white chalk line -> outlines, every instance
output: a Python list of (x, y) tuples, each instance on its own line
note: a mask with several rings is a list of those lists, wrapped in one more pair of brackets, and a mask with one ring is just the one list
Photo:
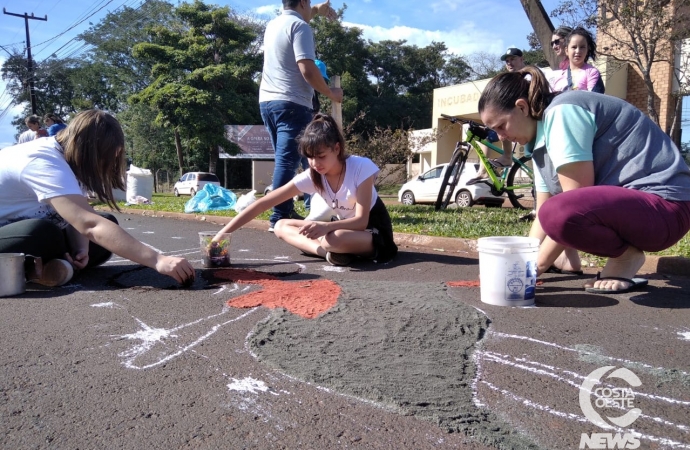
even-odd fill
[(256, 394), (259, 392), (268, 392), (276, 396), (280, 394), (272, 390), (264, 381), (258, 380), (250, 377), (246, 377), (241, 379), (232, 378), (232, 382), (227, 385), (228, 389), (232, 391), (247, 392), (252, 394)]
[[(115, 336), (112, 336), (117, 339), (138, 340), (142, 342), (126, 351), (120, 353), (119, 356), (126, 358), (123, 363), (127, 368), (142, 369), (147, 369), (164, 363), (178, 356), (191, 349), (206, 339), (217, 331), (222, 326), (240, 319), (248, 315), (259, 308), (252, 308), (246, 313), (232, 320), (216, 325), (208, 332), (190, 344), (179, 348), (179, 350), (154, 363), (142, 366), (138, 366), (134, 363), (135, 359), (145, 354), (155, 345), (159, 343), (166, 344), (165, 340), (169, 338), (175, 338), (180, 337), (175, 333), (183, 329), (214, 318), (226, 313), (231, 310), (225, 306), (220, 313), (203, 318), (197, 320), (171, 329), (155, 328), (149, 326), (138, 318), (132, 317), (140, 324), (141, 330), (134, 333)], [(213, 294), (213, 296), (225, 291), (231, 292), (236, 291), (245, 292), (253, 288), (252, 284), (241, 287), (236, 283), (234, 283), (232, 289), (228, 289), (226, 284)], [(307, 268), (304, 265), (287, 261), (286, 264), (296, 264), (299, 268), (300, 272)], [(276, 259), (260, 259), (255, 258), (246, 260), (255, 261), (267, 261), (276, 262)]]
[[(548, 406), (537, 403), (513, 393), (513, 392), (500, 388), (487, 381), (481, 380), (480, 382), (496, 392), (500, 392), (504, 396), (512, 398), (512, 400), (532, 408), (563, 418), (586, 423), (590, 423), (586, 417), (571, 413), (556, 410)], [(653, 435), (643, 434), (633, 429), (625, 429), (609, 425), (608, 427), (619, 433), (629, 432), (638, 438), (660, 443), (664, 445), (679, 448), (690, 449), (690, 445), (684, 443), (671, 440), (672, 439), (658, 437)]]
[(148, 369), (165, 363), (179, 356), (198, 345), (214, 334), (223, 326), (240, 320), (246, 317), (258, 309), (258, 307), (251, 309), (239, 316), (224, 322), (215, 325), (207, 332), (199, 337), (191, 343), (182, 347), (178, 347), (179, 350), (153, 363), (142, 366), (138, 366), (133, 363), (135, 359), (145, 354), (155, 345), (159, 343), (165, 344), (165, 339), (171, 337), (180, 337), (174, 333), (187, 327), (215, 318), (228, 312), (230, 308), (224, 308), (222, 312), (167, 330), (162, 328), (154, 328), (150, 327), (138, 318), (134, 318), (140, 325), (142, 329), (135, 333), (116, 336), (112, 336), (118, 340), (139, 340), (143, 342), (118, 355), (127, 359), (123, 363), (127, 368), (136, 369)]
[[(556, 379), (580, 390), (582, 390), (581, 384), (571, 380), (562, 377), (555, 373), (542, 369), (527, 366), (509, 361), (508, 358), (512, 358), (510, 355), (502, 355), (491, 352), (477, 352), (488, 361), (497, 363), (524, 370), (539, 375), (547, 376)], [(690, 431), (690, 427), (672, 422), (659, 417), (655, 417), (642, 414), (637, 419), (644, 418), (666, 426), (673, 427), (685, 432)], [(648, 399), (683, 405), (690, 405), (690, 402), (687, 402), (649, 394), (632, 390), (635, 396), (644, 397)], [(583, 380), (587, 378), (573, 372), (567, 372), (572, 376), (579, 378)], [(601, 383), (605, 386), (610, 387), (617, 387), (609, 383)], [(593, 395), (591, 391), (584, 389), (588, 394)], [(626, 410), (621, 407), (617, 407), (617, 409)], [(513, 359), (520, 360), (518, 357)], [(521, 361), (527, 361), (525, 358)], [(552, 369), (559, 370), (557, 368)], [(548, 367), (550, 366), (542, 365)]]
[[(234, 309), (227, 307), (223, 307), (222, 312), (184, 324), (171, 329), (155, 328), (149, 326), (140, 319), (133, 317), (140, 325), (141, 329), (134, 333), (122, 335), (112, 336), (118, 340), (126, 339), (129, 340), (139, 340), (143, 342), (118, 355), (127, 359), (123, 363), (127, 368), (138, 369), (147, 369), (164, 363), (182, 354), (196, 346), (215, 333), (221, 327), (245, 317), (258, 308), (252, 308), (246, 313), (238, 317), (214, 326), (210, 331), (198, 338), (189, 345), (178, 347), (179, 350), (166, 356), (158, 361), (144, 366), (138, 366), (134, 364), (135, 359), (144, 355), (156, 344), (166, 344), (165, 340), (169, 338), (176, 338), (180, 336), (177, 333), (185, 328), (216, 318)], [(216, 294), (227, 290), (228, 294), (235, 291), (245, 292), (253, 288), (251, 285), (241, 287), (235, 282), (231, 289), (224, 285)]]
[(478, 356), (479, 352), (478, 350), (472, 354), (472, 358), (475, 364), (476, 369), (476, 373), (474, 378), (471, 383), (472, 399), (474, 405), (478, 407), (485, 407), (485, 404), (479, 400), (477, 384), (482, 377), (482, 369), (481, 358)]
[(104, 302), (102, 303), (90, 304), (91, 307), (100, 308), (123, 309), (121, 308), (123, 307), (113, 302)]
[[(600, 354), (593, 352), (580, 349), (576, 349), (558, 344), (540, 340), (525, 336), (515, 335), (499, 332), (489, 331), (489, 333), (498, 337), (501, 337), (527, 341), (560, 349), (580, 354), (586, 354), (613, 361), (623, 364), (642, 367), (653, 370), (659, 370), (663, 371), (668, 369), (661, 367), (657, 367), (644, 363)], [(677, 372), (683, 375), (690, 375), (688, 372), (678, 370)]]

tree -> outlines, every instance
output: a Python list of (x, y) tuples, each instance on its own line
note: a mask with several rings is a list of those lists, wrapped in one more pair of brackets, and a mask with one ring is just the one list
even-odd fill
[(155, 174), (158, 169), (170, 171), (178, 167), (177, 155), (175, 149), (174, 136), (171, 129), (158, 126), (151, 120), (158, 113), (147, 104), (137, 104), (127, 108), (118, 114), (118, 119), (121, 123), (125, 135), (128, 155), (136, 166), (148, 168)]
[(476, 80), (479, 79), (492, 78), (504, 70), (504, 64), (500, 59), (500, 55), (481, 51), (473, 53), (468, 56), (469, 64), (473, 76), (472, 78)]
[[(72, 114), (78, 111), (83, 102), (91, 103), (96, 102), (92, 92), (87, 89), (81, 89), (77, 87), (85, 81), (81, 78), (87, 64), (77, 59), (49, 59), (34, 64), (33, 82), (36, 99), (36, 113), (40, 115), (51, 112), (56, 114), (66, 119)], [(7, 83), (7, 89), (15, 104), (24, 104), (24, 111), (18, 116), (11, 122), (21, 130), (25, 129), (24, 118), (32, 113), (28, 83), (29, 75), (26, 66), (26, 58), (20, 54), (15, 54), (4, 63), (2, 69), (2, 77)]]
[[(54, 112), (66, 119), (72, 114), (83, 109), (97, 108), (116, 113), (126, 107), (126, 98), (133, 92), (146, 86), (149, 82), (150, 66), (137, 61), (131, 57), (131, 49), (134, 43), (145, 40), (144, 28), (152, 24), (164, 24), (169, 27), (173, 7), (168, 3), (157, 0), (150, 0), (135, 9), (126, 7), (115, 13), (111, 13), (79, 37), (85, 44), (86, 51), (81, 55), (61, 59), (54, 55), (42, 61), (35, 61), (34, 81), (38, 114)], [(19, 53), (6, 61), (2, 69), (2, 78), (8, 82), (8, 89), (15, 103), (25, 105), (23, 113), (13, 119), (13, 123), (21, 130), (25, 128), (24, 117), (31, 113), (28, 89), (28, 74), (25, 57)]]
[[(434, 43), (422, 48), (407, 44), (405, 40), (373, 42), (362, 39), (362, 30), (354, 27), (344, 27), (341, 22), (345, 7), (338, 11), (339, 20), (331, 21), (318, 17), (312, 20), (318, 57), (327, 64), (329, 74), (339, 74), (345, 94), (343, 105), (343, 119), (345, 123), (353, 123), (353, 132), (366, 136), (378, 127), (395, 129), (415, 127), (422, 128), (431, 123), (433, 89), (465, 81), (469, 76), (469, 67), (463, 57), (449, 53), (444, 43)], [(330, 111), (330, 102), (326, 99), (322, 105), (323, 110)]]
[(233, 148), (225, 135), (224, 125), (232, 123), (254, 124), (260, 121), (257, 102), (258, 88), (254, 80), (261, 67), (261, 58), (250, 51), (257, 37), (251, 29), (234, 22), (231, 18), (229, 9), (206, 5), (198, 0), (192, 4), (183, 3), (174, 12), (183, 25), (180, 30), (157, 26), (150, 29), (150, 42), (139, 43), (133, 47), (133, 57), (152, 63), (153, 82), (140, 92), (129, 97), (133, 104), (145, 103), (157, 109), (156, 123), (172, 127), (176, 135), (176, 144), (181, 174), (183, 170), (181, 140), (185, 140), (190, 150), (208, 154), (209, 172), (216, 172), (219, 147)]
[[(666, 65), (673, 69), (680, 44), (690, 36), (690, 0), (646, 0), (640, 1), (622, 0), (564, 0), (552, 14), (572, 21), (565, 24), (596, 26), (598, 44), (597, 49), (600, 54), (612, 58), (621, 63), (628, 63), (637, 69), (640, 73), (647, 92), (646, 113), (655, 123), (660, 124), (656, 100), (659, 96), (652, 78), (653, 67), (657, 65)], [(675, 130), (666, 128), (666, 132), (674, 136)], [(670, 123), (678, 123), (675, 119)]]
[(132, 48), (137, 44), (152, 41), (148, 29), (155, 25), (172, 29), (179, 29), (183, 26), (174, 14), (174, 6), (166, 1), (150, 0), (142, 3), (139, 8), (124, 7), (114, 12), (110, 12), (98, 23), (79, 35), (79, 39), (90, 45), (91, 49), (88, 53), (88, 59), (101, 76), (92, 78), (99, 80), (109, 92), (108, 96), (116, 100), (108, 105), (108, 109), (115, 113), (127, 107), (127, 99), (134, 93), (145, 89), (151, 83), (151, 62), (136, 58), (132, 54)]

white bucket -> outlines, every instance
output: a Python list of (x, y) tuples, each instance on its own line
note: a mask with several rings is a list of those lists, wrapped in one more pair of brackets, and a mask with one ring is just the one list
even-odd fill
[(479, 254), (480, 285), (481, 301), (490, 304), (504, 306), (529, 306), (534, 304), (535, 296), (537, 258), (539, 242), (538, 238), (507, 236), (505, 237), (493, 237), (479, 238), (477, 247)]

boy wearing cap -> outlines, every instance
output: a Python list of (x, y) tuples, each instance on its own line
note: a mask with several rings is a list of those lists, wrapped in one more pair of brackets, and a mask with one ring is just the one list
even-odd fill
[(519, 49), (514, 47), (510, 47), (501, 57), (501, 60), (505, 62), (506, 68), (508, 72), (518, 71), (525, 67), (523, 56), (523, 52)]

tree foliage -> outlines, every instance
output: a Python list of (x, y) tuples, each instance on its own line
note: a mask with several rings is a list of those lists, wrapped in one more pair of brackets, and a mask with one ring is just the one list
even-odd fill
[[(175, 13), (183, 25), (180, 30), (157, 26), (150, 29), (150, 42), (136, 44), (133, 49), (133, 57), (152, 63), (152, 82), (141, 91), (130, 97), (132, 104), (145, 103), (156, 108), (158, 112), (156, 120), (159, 124), (172, 127), (186, 142), (190, 149), (209, 155), (209, 171), (216, 172), (219, 146), (232, 147), (225, 135), (224, 125), (235, 123), (253, 124), (260, 120), (258, 112), (258, 87), (253, 80), (261, 67), (259, 57), (248, 52), (257, 37), (252, 30), (231, 20), (228, 8), (209, 6), (196, 0), (193, 4), (184, 3), (176, 9)], [(183, 152), (178, 147), (178, 156)]]
[(136, 58), (131, 54), (134, 45), (152, 41), (148, 30), (151, 26), (156, 25), (170, 29), (181, 29), (182, 25), (174, 13), (174, 8), (171, 3), (159, 0), (148, 0), (136, 8), (125, 6), (115, 12), (110, 12), (99, 22), (78, 37), (91, 46), (89, 57), (90, 64), (100, 71), (100, 76), (94, 76), (102, 81), (104, 89), (110, 90), (108, 97), (115, 99), (115, 103), (109, 105), (109, 110), (116, 113), (122, 109), (127, 108), (127, 100), (129, 96), (147, 87), (151, 81), (151, 65), (149, 61)]
[[(319, 17), (312, 20), (318, 57), (327, 64), (329, 74), (340, 74), (345, 96), (342, 107), (344, 123), (354, 123), (352, 131), (366, 137), (377, 129), (395, 129), (424, 128), (430, 125), (434, 89), (465, 81), (470, 78), (470, 68), (463, 56), (451, 54), (443, 43), (434, 42), (424, 47), (409, 45), (405, 40), (365, 41), (362, 37), (362, 30), (355, 27), (346, 27), (341, 23), (345, 8), (338, 10), (339, 21), (328, 21)], [(326, 101), (321, 105), (323, 110), (330, 111), (330, 102)]]
[[(52, 57), (37, 62), (34, 77), (40, 114), (56, 112), (66, 118), (81, 109), (94, 108), (108, 110), (117, 116), (126, 132), (128, 152), (138, 166), (154, 169), (215, 171), (218, 147), (233, 151), (224, 134), (224, 126), (230, 124), (260, 124), (258, 88), (263, 60), (262, 42), (265, 23), (251, 16), (197, 1), (174, 6), (165, 0), (149, 0), (134, 8), (124, 7), (110, 13), (78, 37), (86, 44), (84, 52), (69, 58)], [(338, 11), (340, 20), (329, 21), (317, 16), (310, 22), (315, 32), (317, 56), (328, 64), (329, 75), (340, 75), (345, 95), (342, 107), (349, 139), (358, 151), (382, 164), (405, 161), (409, 130), (425, 128), (431, 125), (433, 89), (463, 82), (477, 75), (467, 57), (450, 53), (444, 44), (435, 42), (421, 48), (402, 41), (365, 41), (359, 28), (342, 26), (344, 7)], [(14, 118), (20, 132), (24, 127), (23, 118), (30, 113), (26, 59), (19, 53), (7, 60), (2, 67), (2, 75), (15, 102), (26, 105), (25, 114)], [(330, 112), (330, 101), (323, 99), (322, 109)], [(380, 159), (376, 154), (386, 152)]]

